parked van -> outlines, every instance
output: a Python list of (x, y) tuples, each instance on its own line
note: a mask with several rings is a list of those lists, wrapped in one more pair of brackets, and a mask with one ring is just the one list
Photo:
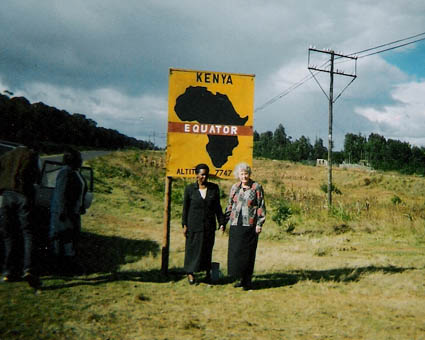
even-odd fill
[[(60, 170), (64, 164), (58, 161), (44, 160), (41, 156), (40, 160), (41, 174), (40, 182), (34, 186), (36, 190), (35, 205), (31, 216), (31, 220), (35, 227), (34, 240), (35, 257), (38, 262), (43, 263), (43, 258), (47, 255), (49, 247), (49, 241), (48, 237), (50, 220), (50, 206), (51, 200), (56, 184), (56, 178)], [(80, 174), (85, 178), (87, 184), (88, 190), (85, 196), (84, 205), (86, 210), (90, 207), (93, 199), (93, 169), (84, 165), (80, 170)], [(10, 151), (22, 144), (5, 141), (0, 141), (0, 156), (9, 151)], [(0, 266), (2, 265), (4, 255), (3, 242), (0, 234)], [(0, 205), (2, 198), (0, 192)]]

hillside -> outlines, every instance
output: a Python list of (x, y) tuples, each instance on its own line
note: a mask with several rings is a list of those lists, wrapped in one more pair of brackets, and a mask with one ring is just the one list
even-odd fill
[[(334, 169), (335, 186), (342, 194), (334, 194), (334, 207), (329, 211), (326, 207), (326, 195), (321, 188), (327, 177), (326, 168), (306, 166), (291, 162), (254, 159), (253, 177), (264, 185), (268, 212), (267, 219), (258, 247), (253, 291), (246, 292), (233, 288), (230, 279), (226, 276), (227, 234), (217, 233), (213, 260), (220, 263), (223, 276), (218, 284), (189, 286), (182, 272), (184, 245), (180, 222), (183, 187), (190, 180), (174, 180), (173, 185), (170, 247), (170, 274), (167, 278), (160, 273), (163, 230), (164, 153), (157, 151), (120, 151), (88, 162), (95, 170), (95, 202), (83, 219), (81, 272), (73, 276), (43, 275), (44, 289), (36, 296), (23, 282), (0, 287), (3, 302), (0, 307), (0, 338), (8, 339), (229, 339), (423, 339), (425, 314), (425, 187), (424, 178), (386, 173)], [(222, 207), (226, 202), (232, 181), (214, 180), (222, 189)]]
[(47, 105), (43, 103), (31, 103), (24, 97), (15, 97), (11, 98), (0, 94), (0, 140), (5, 140), (20, 143), (29, 146), (39, 148), (42, 152), (47, 153), (63, 152), (65, 146), (72, 146), (81, 149), (105, 149), (112, 150), (131, 147), (143, 149), (155, 149), (155, 146), (150, 142), (142, 141), (132, 137), (129, 137), (115, 130), (96, 126), (97, 122), (79, 113), (75, 113), (71, 114), (65, 111)]

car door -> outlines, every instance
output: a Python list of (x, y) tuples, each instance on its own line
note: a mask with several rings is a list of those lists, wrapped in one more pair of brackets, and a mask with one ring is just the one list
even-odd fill
[[(55, 189), (57, 176), (60, 170), (63, 166), (63, 163), (55, 161), (45, 160), (42, 167), (40, 184), (37, 189), (36, 200), (36, 206), (39, 208), (44, 208), (50, 210), (50, 204), (54, 189)], [(85, 208), (88, 209), (92, 203), (93, 195), (93, 170), (89, 167), (84, 166), (80, 168), (80, 173), (86, 181), (87, 185), (87, 192), (84, 203)]]

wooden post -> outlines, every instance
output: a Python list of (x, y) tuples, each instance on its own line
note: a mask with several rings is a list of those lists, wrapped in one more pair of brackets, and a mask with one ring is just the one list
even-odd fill
[[(341, 71), (337, 69), (335, 73), (334, 68), (335, 55), (339, 58), (346, 58), (357, 61), (357, 57), (336, 53), (332, 50), (319, 50), (315, 48), (309, 48), (309, 64), (308, 68), (316, 81), (324, 93), (328, 97), (329, 103), (329, 110), (328, 153), (328, 175), (327, 194), (328, 208), (330, 209), (332, 205), (332, 153), (333, 143), (332, 139), (333, 109), (333, 104), (341, 95), (344, 91), (354, 80), (357, 77), (355, 73), (353, 74), (348, 74)], [(323, 64), (321, 67), (314, 66), (310, 66), (310, 52), (314, 52), (330, 54), (330, 71), (327, 67), (328, 63)], [(336, 97), (334, 101), (334, 74), (352, 77), (352, 80), (345, 87)], [(330, 74), (330, 82), (329, 97), (325, 92), (320, 84), (315, 77), (314, 73), (311, 72), (311, 70), (322, 72), (326, 72)], [(357, 69), (357, 66), (354, 67)]]
[(334, 66), (334, 53), (335, 52), (331, 51), (331, 61), (330, 80), (329, 101), (329, 105), (328, 138), (328, 187), (327, 191), (328, 205), (329, 210), (332, 205), (332, 149), (333, 145), (332, 138), (333, 113), (333, 100)]
[(172, 181), (172, 177), (167, 176), (165, 182), (165, 186), (164, 209), (164, 216), (163, 233), (162, 254), (161, 271), (164, 275), (168, 273), (169, 255), (170, 231), (170, 225), (171, 203)]

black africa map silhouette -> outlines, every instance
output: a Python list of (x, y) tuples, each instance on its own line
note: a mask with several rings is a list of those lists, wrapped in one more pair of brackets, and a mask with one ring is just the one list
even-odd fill
[[(244, 125), (248, 119), (248, 116), (243, 118), (237, 113), (227, 95), (223, 94), (217, 92), (215, 95), (204, 87), (195, 87), (191, 86), (186, 88), (185, 92), (176, 99), (176, 104), (174, 109), (178, 117), (183, 121), (196, 121), (202, 124), (240, 125)], [(239, 143), (237, 136), (208, 135), (208, 141), (206, 148), (208, 154), (214, 166), (220, 168), (227, 162), (228, 158), (232, 153), (234, 149)]]

